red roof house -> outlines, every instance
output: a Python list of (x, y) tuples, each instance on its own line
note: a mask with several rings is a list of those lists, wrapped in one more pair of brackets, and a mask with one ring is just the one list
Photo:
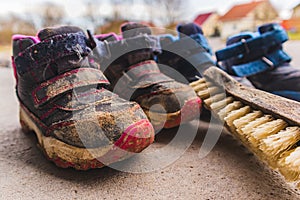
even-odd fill
[(209, 13), (204, 13), (200, 14), (195, 18), (193, 22), (202, 27), (204, 34), (208, 36), (211, 36), (216, 34), (217, 29), (219, 29), (219, 25), (218, 21), (219, 19), (219, 15), (215, 12), (207, 12)]
[(252, 2), (233, 6), (226, 14), (220, 17), (220, 20), (224, 22), (225, 21), (229, 21), (243, 19), (241, 18), (247, 17), (247, 15), (257, 8), (263, 1), (254, 1)]
[(242, 31), (252, 31), (256, 30), (257, 26), (266, 23), (277, 21), (278, 13), (271, 3), (267, 0), (254, 0), (254, 1), (247, 3), (236, 5), (232, 7), (229, 11), (219, 18), (222, 23), (222, 37), (225, 38), (230, 35), (238, 33)]
[(195, 18), (194, 23), (199, 24), (197, 25), (202, 26), (209, 17), (214, 14), (214, 12), (210, 12), (208, 13), (200, 14)]

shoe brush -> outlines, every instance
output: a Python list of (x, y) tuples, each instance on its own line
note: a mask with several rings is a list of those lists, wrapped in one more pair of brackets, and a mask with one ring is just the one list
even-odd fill
[(263, 161), (267, 163), (272, 169), (277, 170), (284, 176), (287, 181), (296, 183), (300, 187), (300, 103), (256, 89), (244, 86), (239, 83), (223, 71), (216, 67), (211, 67), (203, 72), (203, 78), (190, 84), (200, 98), (202, 98), (204, 105), (213, 115), (223, 122), (227, 129), (251, 151)]

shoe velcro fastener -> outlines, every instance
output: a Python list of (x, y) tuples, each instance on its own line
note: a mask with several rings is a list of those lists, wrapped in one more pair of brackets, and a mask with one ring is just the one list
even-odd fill
[[(215, 62), (212, 60), (211, 55), (211, 51), (207, 42), (204, 36), (200, 34), (195, 34), (197, 35), (193, 35), (190, 37), (184, 37), (168, 45), (163, 47), (163, 51), (168, 51), (177, 55), (177, 59), (183, 59), (187, 61), (194, 66), (200, 66), (207, 64), (215, 65)], [(173, 58), (174, 58), (174, 54), (170, 54), (170, 57), (168, 57), (164, 58), (164, 55), (160, 56), (159, 59), (167, 62)]]
[(111, 57), (110, 59), (115, 59), (127, 53), (139, 50), (145, 49), (149, 49), (153, 52), (161, 52), (161, 48), (159, 40), (159, 38), (155, 36), (145, 35), (147, 34), (143, 34), (131, 38), (127, 38), (120, 41), (108, 42), (107, 47), (110, 53)]
[(86, 36), (81, 31), (76, 33), (68, 33), (60, 35), (55, 35), (27, 48), (23, 51), (18, 54), (15, 58), (16, 67), (19, 75), (22, 75), (27, 72), (33, 70), (37, 68), (44, 67), (44, 65), (48, 64), (58, 59), (68, 56), (76, 56), (79, 62), (83, 56), (87, 56), (92, 50), (87, 46), (86, 40)]
[(263, 34), (257, 37), (252, 38), (238, 42), (228, 46), (225, 48), (216, 52), (216, 56), (218, 61), (221, 61), (236, 57), (246, 56), (250, 60), (264, 56), (272, 50), (272, 47), (280, 45), (288, 40), (288, 38), (287, 34), (284, 30), (276, 29), (276, 30), (269, 32)]
[(75, 88), (83, 87), (87, 86), (96, 85), (103, 85), (101, 86), (109, 85), (109, 81), (106, 78), (101, 71), (93, 68), (79, 68), (65, 73), (42, 83), (36, 88), (33, 90), (32, 94), (34, 102), (37, 107), (44, 105), (44, 104), (57, 96), (67, 92)]
[[(194, 38), (189, 37), (185, 37), (181, 38), (170, 44), (168, 44), (165, 46), (163, 46), (163, 50), (166, 51), (172, 52), (176, 54), (180, 54), (180, 56), (187, 56), (196, 51), (196, 50), (199, 52), (206, 52), (206, 49), (198, 43), (200, 39), (201, 38), (199, 38), (195, 36)], [(195, 39), (197, 38), (197, 40)]]
[(195, 75), (201, 76), (199, 74), (209, 67), (216, 64), (211, 55), (211, 50), (204, 36), (200, 34), (195, 34), (195, 35), (183, 37), (178, 40), (163, 46), (164, 53), (158, 56), (160, 62), (166, 64), (175, 69), (181, 73), (186, 75), (184, 76), (190, 80), (193, 80)]
[(145, 88), (159, 83), (166, 82), (175, 81), (161, 73), (155, 61), (144, 61), (146, 62), (142, 62), (130, 67), (130, 70), (125, 73), (125, 77), (128, 77), (129, 86), (133, 88)]
[(134, 78), (134, 79), (138, 79), (143, 76), (147, 74), (160, 73), (161, 73), (155, 61), (144, 61), (146, 62), (142, 62), (135, 65), (130, 66), (128, 72), (127, 70), (127, 75)]
[(290, 56), (283, 51), (282, 50), (278, 50), (276, 51), (271, 53), (259, 59), (249, 62), (237, 65), (230, 66), (235, 74), (236, 75), (240, 77), (246, 77), (261, 73), (267, 70), (273, 70), (274, 68), (282, 66), (283, 64), (291, 61), (291, 60)]

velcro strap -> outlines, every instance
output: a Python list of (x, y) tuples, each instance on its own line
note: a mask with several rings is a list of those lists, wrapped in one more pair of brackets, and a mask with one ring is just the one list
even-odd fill
[(40, 84), (36, 89), (34, 89), (32, 93), (36, 106), (40, 106), (57, 96), (71, 90), (75, 88), (98, 84), (109, 85), (108, 81), (101, 71), (96, 69), (90, 68), (80, 68), (65, 73)]
[(149, 62), (145, 62), (139, 63), (130, 67), (126, 74), (130, 77), (135, 80), (138, 79), (143, 76), (149, 74), (157, 73), (161, 73), (157, 65), (154, 61), (147, 61)]
[(161, 73), (157, 74), (149, 74), (143, 77), (139, 80), (132, 82), (131, 81), (130, 87), (138, 89), (139, 88), (146, 88), (157, 84), (166, 82), (170, 82), (174, 81), (174, 80), (165, 75)]
[(188, 51), (192, 50), (202, 48), (204, 53), (205, 50), (197, 41), (192, 38), (188, 37), (184, 37), (174, 42), (169, 45), (165, 46), (164, 49), (165, 50), (179, 54), (182, 56), (188, 55), (191, 53)]
[(130, 70), (125, 73), (124, 75), (128, 78), (129, 86), (133, 88), (145, 88), (159, 83), (166, 82), (175, 81), (161, 73), (155, 61), (146, 61), (148, 62), (143, 62), (136, 65), (130, 67)]
[(26, 49), (18, 55), (15, 59), (16, 66), (20, 75), (46, 64), (50, 63), (53, 61), (66, 56), (70, 56), (74, 55), (77, 56), (78, 60), (82, 60), (82, 56), (87, 56), (92, 50), (87, 46), (86, 41), (86, 36), (81, 31), (76, 33), (68, 33), (60, 35), (56, 35), (52, 37), (46, 39)]
[(239, 65), (233, 66), (232, 67), (233, 70), (237, 76), (242, 77), (254, 75), (262, 72), (272, 68), (272, 66), (271, 66), (267, 63), (261, 59), (257, 60), (252, 62)]
[(272, 53), (265, 56), (260, 59), (250, 62), (243, 64), (232, 66), (232, 70), (234, 71), (237, 76), (241, 77), (254, 75), (274, 68), (279, 66), (286, 62), (290, 62), (291, 58), (283, 51), (282, 50), (278, 50), (278, 51)]
[(135, 36), (136, 37), (122, 39), (121, 41), (109, 42), (107, 45), (108, 50), (114, 54), (115, 55), (110, 55), (115, 57), (115, 56), (119, 57), (120, 56), (125, 54), (123, 53), (128, 53), (132, 51), (144, 49), (150, 49), (154, 52), (158, 52), (159, 53), (161, 52), (161, 48), (159, 40), (159, 38), (155, 36), (144, 34), (143, 35)]
[(269, 51), (270, 47), (275, 47), (273, 46), (279, 45), (287, 41), (288, 39), (287, 33), (283, 30), (278, 29), (273, 31), (265, 33), (257, 37), (248, 39), (228, 46), (225, 48), (216, 52), (216, 56), (218, 61), (221, 61), (226, 60), (230, 58), (248, 54), (251, 53), (255, 53), (255, 57), (259, 57), (263, 56)]
[(92, 105), (98, 105), (102, 103), (110, 103), (113, 99), (118, 98), (116, 94), (109, 91), (104, 88), (98, 89), (94, 87), (90, 88), (85, 89), (87, 90), (81, 91), (76, 91), (76, 89), (72, 92), (72, 96), (69, 96), (65, 98), (59, 98), (59, 99), (55, 101), (54, 106), (62, 110), (69, 111), (81, 110)]
[[(212, 51), (205, 37), (201, 34), (195, 34), (188, 37), (183, 37), (176, 41), (164, 47), (164, 51), (165, 50), (175, 53), (179, 56), (183, 58), (184, 58), (195, 66), (197, 66), (205, 63), (209, 60), (211, 60), (210, 56), (211, 58)], [(187, 59), (185, 58), (190, 57)], [(211, 63), (214, 64), (214, 62)]]

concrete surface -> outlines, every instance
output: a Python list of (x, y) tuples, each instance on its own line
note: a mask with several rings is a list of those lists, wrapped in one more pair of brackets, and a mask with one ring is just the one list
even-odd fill
[[(201, 159), (197, 156), (208, 126), (204, 121), (198, 128), (195, 121), (187, 125), (188, 130), (198, 130), (198, 134), (192, 145), (188, 149), (178, 160), (167, 167), (158, 171), (142, 174), (136, 174), (120, 172), (107, 167), (83, 172), (70, 169), (60, 169), (50, 162), (46, 160), (36, 145), (36, 139), (34, 135), (28, 135), (23, 133), (18, 122), (18, 104), (15, 96), (12, 70), (8, 68), (0, 68), (0, 190), (0, 199), (85, 199), (198, 199), (202, 200), (213, 199), (300, 199), (300, 196), (293, 192), (278, 174), (271, 171), (228, 134), (223, 132), (217, 144), (207, 157)], [(168, 143), (177, 131), (169, 130), (162, 133), (156, 138), (156, 142), (152, 145), (150, 151), (160, 148)]]

